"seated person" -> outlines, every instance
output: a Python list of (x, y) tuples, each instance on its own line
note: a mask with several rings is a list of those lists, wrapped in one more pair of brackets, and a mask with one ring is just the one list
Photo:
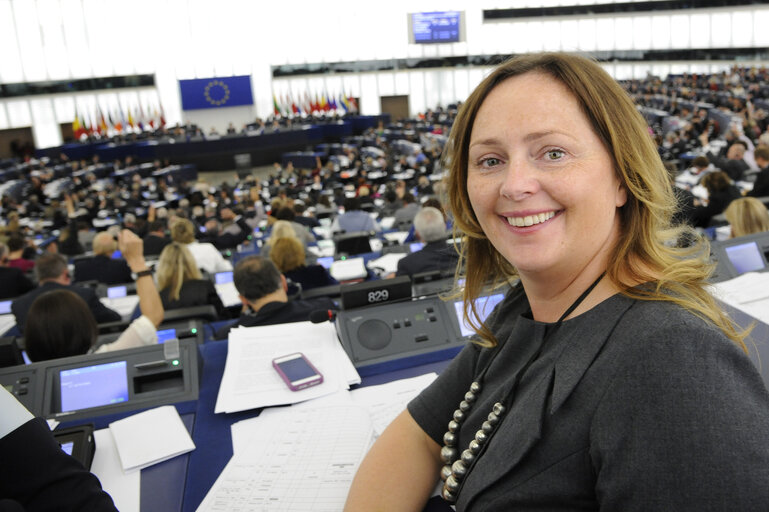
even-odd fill
[(745, 197), (733, 200), (725, 210), (724, 214), (731, 227), (731, 237), (734, 238), (765, 231), (769, 231), (769, 212), (761, 201), (753, 197)]
[(348, 233), (357, 232), (381, 231), (379, 224), (366, 212), (360, 209), (360, 198), (354, 197), (344, 199), (344, 212), (336, 217), (332, 223), (331, 232), (344, 232)]
[(223, 232), (221, 222), (215, 218), (209, 218), (205, 223), (205, 232), (200, 234), (198, 238), (201, 243), (209, 243), (219, 250), (232, 249), (247, 240), (252, 231), (251, 227), (247, 223), (245, 218), (241, 215), (236, 216), (234, 212), (229, 208), (223, 208), (220, 213), (221, 220), (232, 221), (240, 228), (237, 233), (227, 232)]
[(232, 270), (232, 266), (230, 262), (224, 258), (212, 243), (197, 242), (195, 238), (195, 228), (191, 221), (187, 219), (179, 218), (174, 221), (171, 226), (171, 239), (175, 242), (185, 245), (195, 259), (197, 267), (211, 274), (222, 271), (227, 271)]
[(304, 247), (299, 239), (288, 237), (279, 239), (273, 244), (269, 257), (286, 278), (290, 279), (294, 283), (301, 285), (302, 290), (308, 290), (314, 288), (338, 284), (337, 280), (330, 276), (328, 272), (322, 265), (316, 264), (307, 265)]
[(248, 327), (307, 321), (313, 311), (335, 309), (336, 305), (331, 299), (324, 297), (306, 300), (290, 300), (287, 295), (288, 288), (286, 278), (279, 271), (272, 261), (259, 256), (249, 256), (238, 262), (234, 271), (234, 283), (243, 306), (240, 318), (235, 322), (227, 324), (216, 332), (216, 339), (225, 339), (233, 326), (243, 326)]
[(8, 266), (8, 247), (4, 244), (0, 242), (0, 299), (8, 299), (20, 296), (32, 290), (35, 286), (29, 278), (24, 273), (21, 269)]
[(283, 221), (289, 222), (296, 233), (296, 237), (306, 245), (316, 241), (315, 237), (308, 226), (302, 224), (296, 221), (296, 214), (293, 208), (289, 206), (282, 206), (275, 214), (276, 222)]
[(117, 243), (110, 232), (104, 231), (97, 234), (93, 240), (93, 256), (74, 260), (74, 281), (78, 282), (94, 280), (108, 285), (124, 283), (132, 281), (130, 268), (124, 259), (112, 259), (112, 254), (117, 250)]
[(428, 206), (421, 209), (414, 218), (415, 232), (418, 239), (425, 243), (422, 249), (414, 253), (409, 254), (398, 261), (396, 276), (407, 275), (412, 276), (419, 273), (437, 270), (455, 269), (458, 261), (458, 255), (453, 245), (447, 243), (448, 233), (443, 215), (437, 208)]
[(213, 283), (207, 279), (203, 279), (201, 274), (191, 253), (184, 245), (173, 242), (165, 247), (160, 256), (157, 266), (157, 283), (164, 309), (169, 310), (212, 304), (221, 318), (229, 318)]
[(154, 220), (148, 224), (148, 233), (143, 237), (144, 245), (144, 252), (145, 256), (152, 256), (159, 255), (166, 246), (171, 243), (171, 239), (166, 236), (166, 222), (163, 220)]
[(409, 225), (413, 220), (419, 210), (419, 206), (411, 193), (406, 192), (401, 199), (403, 206), (394, 212), (394, 219), (395, 217), (394, 226), (400, 226)]
[(30, 308), (37, 297), (47, 292), (63, 289), (68, 290), (76, 294), (87, 304), (97, 323), (115, 322), (121, 320), (120, 314), (106, 307), (99, 299), (93, 289), (86, 287), (72, 285), (67, 264), (65, 257), (56, 253), (46, 252), (36, 259), (35, 272), (38, 282), (38, 287), (18, 298), (12, 304), (11, 309), (16, 318), (17, 326), (22, 333), (25, 325)]
[(0, 508), (3, 512), (53, 510), (64, 512), (117, 512), (111, 497), (103, 491), (97, 477), (88, 471), (73, 457), (64, 452), (52, 434), (44, 419), (35, 417), (8, 391), (0, 385), (0, 410), (4, 411), (0, 417), (0, 460), (5, 461), (0, 470)]
[(13, 268), (17, 268), (25, 272), (29, 272), (33, 270), (34, 266), (34, 260), (26, 259), (23, 254), (25, 249), (28, 245), (22, 235), (18, 233), (16, 233), (9, 237), (7, 245), (9, 252), (7, 256), (7, 266)]
[(708, 192), (708, 201), (706, 205), (698, 205), (691, 214), (694, 220), (694, 225), (698, 227), (708, 227), (713, 216), (723, 213), (723, 212), (732, 200), (742, 197), (739, 191), (732, 183), (727, 173), (720, 171), (715, 171), (706, 175), (702, 180), (702, 184)]
[(162, 303), (150, 271), (144, 259), (142, 239), (129, 230), (125, 229), (121, 232), (119, 241), (120, 247), (132, 271), (137, 274), (136, 286), (141, 316), (132, 322), (116, 341), (97, 347), (98, 327), (93, 315), (85, 301), (75, 293), (67, 289), (59, 289), (41, 294), (33, 302), (28, 313), (24, 330), (26, 351), (32, 361), (40, 361), (89, 353), (100, 353), (137, 347), (157, 343), (156, 327), (162, 322), (164, 314)]

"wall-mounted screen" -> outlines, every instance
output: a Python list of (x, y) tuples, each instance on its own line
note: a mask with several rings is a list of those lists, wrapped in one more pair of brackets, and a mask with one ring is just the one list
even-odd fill
[(459, 42), (464, 40), (463, 12), (459, 11), (442, 11), (438, 12), (433, 12), (413, 13), (409, 15), (409, 29), (410, 43), (422, 44), (445, 43)]
[(127, 364), (125, 360), (59, 371), (61, 407), (61, 412), (65, 412), (125, 402), (129, 399), (127, 372)]

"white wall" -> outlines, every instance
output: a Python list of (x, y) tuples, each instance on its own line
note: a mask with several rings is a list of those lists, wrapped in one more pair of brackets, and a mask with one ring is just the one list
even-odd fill
[[(196, 115), (181, 112), (178, 79), (251, 74), (255, 103), (249, 116), (268, 116), (272, 111), (272, 94), (301, 96), (305, 93), (349, 94), (361, 98), (361, 113), (379, 114), (379, 95), (409, 94), (412, 114), (435, 106), (463, 99), (487, 70), (472, 68), (396, 71), (271, 79), (271, 65), (485, 54), (504, 54), (546, 50), (586, 51), (647, 49), (769, 46), (769, 5), (706, 10), (689, 10), (634, 16), (614, 15), (484, 23), (481, 9), (502, 7), (492, 0), (470, 3), (457, 0), (392, 0), (373, 10), (370, 3), (351, 0), (260, 2), (249, 0), (137, 0), (0, 0), (0, 83), (54, 80), (134, 74), (156, 74), (156, 87), (150, 91), (134, 90), (34, 97), (0, 101), (0, 129), (32, 126), (38, 148), (61, 144), (58, 123), (72, 122), (75, 105), (132, 108), (142, 104), (163, 107), (170, 125)], [(464, 10), (467, 41), (437, 45), (408, 44), (407, 15), (411, 11)], [(653, 70), (721, 70), (731, 64), (710, 62), (662, 63)], [(617, 64), (606, 66), (617, 78), (642, 77), (650, 67), (649, 63)], [(207, 130), (212, 125), (223, 131), (231, 118), (228, 109), (204, 113)], [(516, 7), (607, 2), (603, 0), (545, 0), (515, 2)]]

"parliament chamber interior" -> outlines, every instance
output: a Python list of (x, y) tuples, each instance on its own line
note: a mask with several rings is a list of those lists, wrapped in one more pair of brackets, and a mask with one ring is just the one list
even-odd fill
[[(747, 439), (769, 449), (763, 426), (769, 417), (769, 73), (769, 5), (759, 2), (608, 1), (477, 3), (412, 1), (374, 8), (351, 1), (270, 3), (185, 1), (0, 0), (0, 295), (0, 455), (0, 510), (281, 511), (414, 510), (544, 510), (759, 510), (766, 497), (725, 477), (714, 494), (676, 502), (691, 488), (710, 488), (715, 474), (692, 469), (727, 463), (766, 481), (768, 459), (680, 443), (693, 457), (677, 462), (661, 448), (683, 431), (697, 440)], [(429, 447), (431, 476), (417, 476), (394, 446), (412, 449), (409, 428)], [(658, 483), (632, 475), (652, 471), (671, 481), (679, 463), (687, 483), (649, 498)], [(701, 413), (681, 414), (684, 401), (735, 421), (704, 428)], [(644, 455), (633, 451), (652, 421), (662, 440)], [(625, 406), (608, 421), (600, 414), (614, 393)], [(413, 476), (419, 497), (387, 488)], [(487, 473), (509, 448), (507, 474)], [(522, 330), (542, 342), (537, 351), (515, 337)], [(483, 395), (498, 380), (501, 397)], [(473, 423), (488, 400), (493, 412)], [(658, 350), (670, 368), (653, 364)], [(551, 453), (553, 438), (569, 447)], [(586, 427), (568, 414), (590, 416)], [(541, 411), (525, 409), (541, 398)]]

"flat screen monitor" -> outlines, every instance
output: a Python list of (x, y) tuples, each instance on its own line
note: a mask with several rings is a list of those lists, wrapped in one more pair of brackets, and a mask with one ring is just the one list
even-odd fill
[(765, 269), (765, 262), (758, 245), (754, 240), (743, 244), (728, 246), (724, 248), (727, 256), (729, 260), (739, 274), (752, 271), (759, 271)]
[(424, 246), (424, 243), (418, 242), (414, 242), (409, 245), (409, 249), (411, 253), (417, 252), (421, 250)]
[(5, 314), (9, 314), (12, 312), (11, 309), (12, 300), (8, 300), (4, 301), (0, 301), (0, 315)]
[(229, 283), (233, 281), (233, 271), (222, 271), (224, 272), (219, 272), (215, 274), (215, 284), (224, 284)]
[(175, 328), (169, 328), (171, 329), (158, 330), (157, 333), (158, 343), (164, 343), (169, 340), (177, 338), (177, 333)]
[(107, 363), (59, 371), (61, 412), (66, 412), (126, 402), (129, 397), (126, 360)]
[(108, 298), (121, 298), (127, 296), (127, 287), (123, 285), (124, 286), (118, 286), (108, 287), (107, 294)]
[[(475, 308), (483, 322), (498, 303), (502, 301), (504, 297), (503, 293), (480, 297), (475, 300)], [(466, 321), (463, 314), (463, 301), (459, 300), (454, 302), (455, 313), (459, 323), (461, 335), (464, 337), (468, 337), (476, 333), (474, 330)]]
[(322, 265), (325, 269), (329, 270), (334, 261), (334, 257), (332, 256), (327, 256), (325, 257), (321, 257), (317, 258), (317, 260), (318, 264)]
[(459, 11), (440, 11), (438, 12), (432, 12), (412, 13), (410, 16), (410, 42), (418, 44), (445, 43), (459, 42), (462, 38), (462, 13)]

